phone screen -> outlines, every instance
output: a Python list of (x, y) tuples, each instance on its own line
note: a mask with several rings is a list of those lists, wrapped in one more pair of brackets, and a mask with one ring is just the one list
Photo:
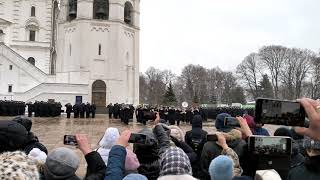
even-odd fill
[(304, 109), (298, 102), (288, 101), (275, 100), (269, 99), (257, 99), (256, 106), (256, 112), (255, 117), (256, 115), (255, 121), (259, 123), (268, 124), (282, 125), (291, 126), (304, 126), (305, 117), (305, 113)]
[(251, 150), (254, 154), (265, 155), (289, 155), (291, 154), (291, 150), (292, 142), (291, 138), (287, 137), (279, 137), (275, 136), (267, 137), (255, 136), (251, 136), (249, 142)]
[(225, 117), (225, 121), (224, 122), (225, 126), (230, 127), (240, 127), (240, 125), (236, 118), (234, 117)]
[(146, 135), (142, 134), (136, 134), (132, 133), (129, 139), (129, 143), (144, 144), (146, 143)]
[(64, 138), (64, 144), (66, 145), (70, 145), (74, 146), (78, 145), (77, 140), (76, 142), (76, 137), (73, 135), (65, 135)]

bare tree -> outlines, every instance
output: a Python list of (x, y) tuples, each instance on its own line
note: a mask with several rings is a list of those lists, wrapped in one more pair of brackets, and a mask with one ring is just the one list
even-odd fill
[(275, 98), (278, 98), (279, 96), (279, 89), (280, 81), (279, 81), (281, 70), (285, 61), (287, 57), (287, 54), (288, 48), (281, 46), (272, 45), (270, 46), (266, 46), (262, 47), (259, 51), (259, 56), (261, 59), (262, 63), (266, 65), (271, 75), (271, 79), (274, 91)]
[(146, 72), (146, 77), (148, 84), (148, 102), (151, 104), (155, 105), (160, 104), (162, 103), (163, 95), (164, 95), (166, 86), (164, 82), (163, 81), (164, 77), (163, 76), (163, 72), (158, 69), (153, 68), (155, 67), (150, 67)]
[(261, 67), (259, 64), (259, 59), (258, 54), (254, 53), (252, 53), (246, 57), (245, 58), (237, 67), (237, 72), (239, 79), (243, 80), (243, 81), (249, 92), (253, 98), (254, 99), (258, 97), (259, 97), (259, 85), (258, 80), (261, 75)]

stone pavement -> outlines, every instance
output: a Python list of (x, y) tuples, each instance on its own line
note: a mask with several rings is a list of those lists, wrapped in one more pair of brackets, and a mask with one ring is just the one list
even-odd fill
[[(110, 121), (107, 115), (96, 115), (95, 119), (90, 118), (88, 119), (67, 119), (65, 114), (60, 117), (52, 118), (37, 118), (33, 117), (32, 120), (33, 122), (32, 131), (47, 148), (49, 152), (55, 148), (64, 146), (70, 148), (74, 149), (81, 158), (81, 164), (77, 172), (78, 176), (84, 176), (86, 171), (85, 169), (86, 167), (85, 159), (81, 153), (77, 148), (71, 146), (67, 146), (63, 145), (63, 139), (64, 135), (73, 135), (77, 133), (81, 133), (88, 134), (92, 149), (98, 148), (98, 143), (104, 134), (105, 130), (109, 127), (114, 127), (118, 128), (120, 132), (126, 129), (129, 129), (133, 132), (137, 132), (145, 126), (135, 122), (130, 122), (129, 126), (123, 125), (119, 120), (111, 119)], [(211, 133), (215, 133), (214, 123), (210, 120), (203, 124), (203, 129)], [(185, 132), (191, 129), (191, 127), (189, 124), (181, 123), (180, 126), (183, 130)], [(267, 126), (267, 128), (272, 135), (277, 126)], [(7, 120), (12, 119), (12, 117), (0, 117), (0, 120)], [(150, 122), (147, 125), (147, 127), (152, 127), (154, 123)]]

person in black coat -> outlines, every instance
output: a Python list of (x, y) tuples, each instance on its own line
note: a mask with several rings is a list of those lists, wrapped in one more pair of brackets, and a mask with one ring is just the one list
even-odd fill
[(90, 107), (90, 111), (92, 114), (92, 118), (95, 118), (96, 108), (96, 106), (93, 102), (92, 105)]
[(304, 162), (291, 169), (288, 174), (288, 180), (319, 180), (320, 178), (320, 165), (319, 167), (320, 161), (320, 151), (318, 150), (308, 149), (306, 158)]
[(87, 105), (86, 103), (85, 108), (86, 118), (90, 118), (90, 110), (91, 106), (89, 102), (87, 102)]
[(111, 102), (107, 107), (108, 109), (109, 119), (111, 119), (112, 118), (113, 110), (114, 107)]
[(67, 118), (70, 118), (72, 110), (72, 105), (69, 103), (68, 102), (65, 106), (66, 108)]
[(32, 117), (32, 114), (34, 110), (34, 106), (32, 102), (30, 102), (27, 104), (28, 108), (28, 117)]
[(176, 113), (175, 109), (171, 107), (168, 111), (168, 120), (170, 125), (175, 125), (176, 115)]
[(118, 119), (120, 111), (120, 105), (117, 103), (116, 103), (113, 108), (113, 115), (115, 119)]
[(81, 103), (79, 107), (80, 114), (80, 118), (84, 118), (85, 116), (85, 104), (83, 103)]
[(200, 159), (202, 151), (204, 145), (207, 141), (207, 135), (208, 133), (202, 129), (202, 119), (200, 115), (195, 115), (192, 121), (192, 130), (186, 132), (185, 137), (185, 141), (193, 150), (197, 155), (196, 159), (198, 159), (192, 163), (193, 173), (194, 171), (194, 176), (198, 178), (200, 177)]
[(129, 121), (131, 112), (129, 111), (131, 111), (128, 106), (125, 106), (123, 110), (123, 121), (127, 126), (129, 123)]
[(79, 104), (75, 104), (73, 107), (74, 117), (75, 118), (79, 118)]
[(181, 125), (180, 124), (181, 119), (182, 121), (182, 111), (180, 109), (176, 109), (175, 118), (176, 116), (175, 120), (176, 119), (177, 126)]
[(191, 109), (187, 109), (186, 112), (186, 123), (188, 123), (192, 124), (193, 116), (194, 116), (192, 110)]

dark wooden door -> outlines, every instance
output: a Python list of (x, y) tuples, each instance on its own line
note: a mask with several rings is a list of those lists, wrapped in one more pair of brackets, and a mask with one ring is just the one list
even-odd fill
[(96, 80), (92, 85), (92, 103), (93, 103), (98, 107), (106, 107), (106, 85), (104, 81), (100, 80)]

